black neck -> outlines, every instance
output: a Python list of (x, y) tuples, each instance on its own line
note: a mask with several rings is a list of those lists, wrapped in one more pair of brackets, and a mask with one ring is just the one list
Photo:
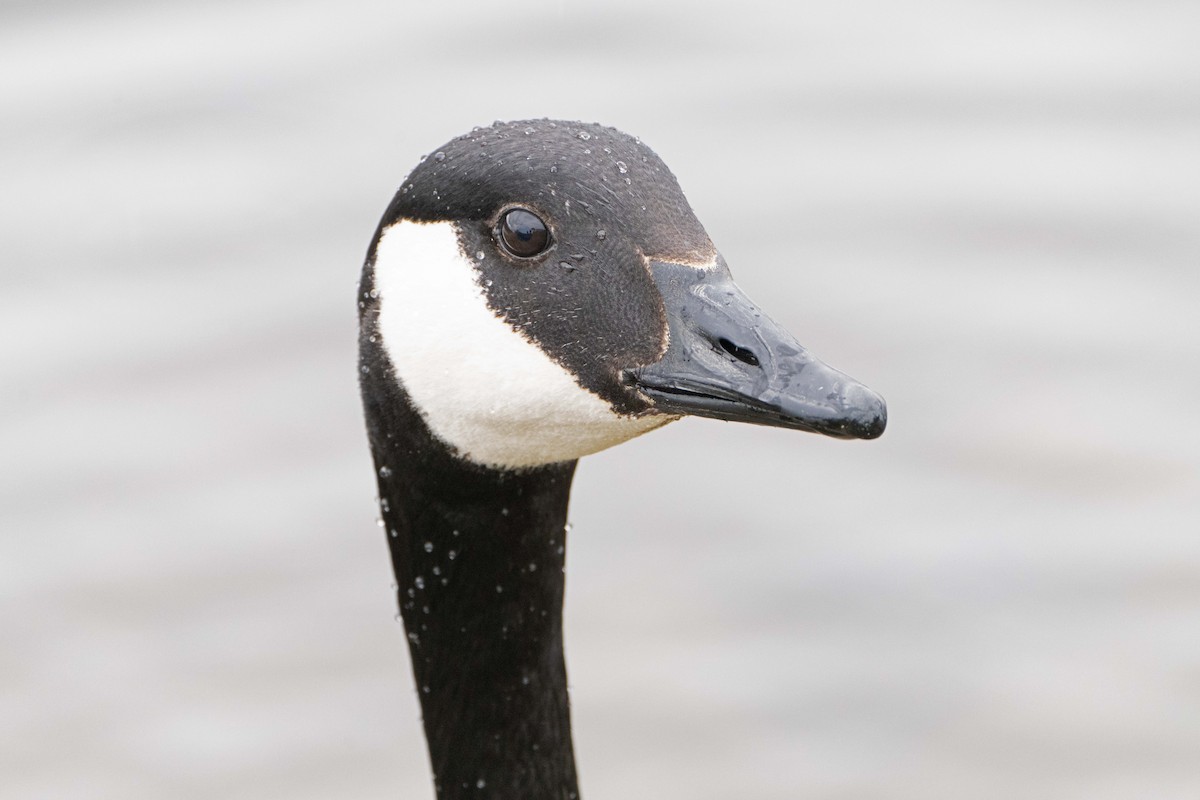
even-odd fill
[(575, 461), (515, 473), (480, 468), (453, 456), (431, 434), (400, 389), (379, 370), (363, 375), (363, 394), (385, 525), (439, 799), (573, 800), (578, 794), (570, 726), (562, 634), (566, 513)]

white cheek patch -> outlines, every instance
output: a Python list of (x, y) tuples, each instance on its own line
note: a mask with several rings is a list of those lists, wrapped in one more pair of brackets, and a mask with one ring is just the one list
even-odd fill
[(484, 465), (511, 468), (527, 467), (574, 459), (610, 447), (669, 422), (673, 417), (653, 415), (633, 417), (616, 414), (605, 400), (578, 385), (570, 373), (488, 307), (473, 259), (462, 253), (452, 222), (421, 223), (403, 220), (385, 230), (376, 250), (374, 277), (380, 305), (378, 327), (386, 351), (401, 383), (435, 435), (468, 459)]

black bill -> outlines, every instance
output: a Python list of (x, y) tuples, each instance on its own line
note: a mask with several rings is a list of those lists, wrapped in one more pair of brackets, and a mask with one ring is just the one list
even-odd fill
[(663, 412), (805, 430), (841, 438), (874, 439), (882, 434), (886, 424), (886, 407), (882, 398), (855, 380), (817, 360), (785, 330), (764, 314), (733, 282), (723, 264), (713, 271), (664, 262), (652, 262), (651, 272), (663, 295), (671, 340), (666, 352), (658, 362), (626, 373), (633, 383)]

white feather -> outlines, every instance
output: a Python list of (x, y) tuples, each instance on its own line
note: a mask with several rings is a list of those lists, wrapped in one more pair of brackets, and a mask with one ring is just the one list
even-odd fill
[(384, 231), (376, 251), (375, 287), (379, 293), (379, 333), (397, 376), (434, 434), (471, 461), (490, 466), (520, 468), (574, 459), (620, 443), (669, 422), (673, 417), (654, 415), (634, 417), (617, 414), (605, 400), (580, 386), (570, 373), (488, 307), (474, 260), (461, 250), (453, 223), (400, 221)]

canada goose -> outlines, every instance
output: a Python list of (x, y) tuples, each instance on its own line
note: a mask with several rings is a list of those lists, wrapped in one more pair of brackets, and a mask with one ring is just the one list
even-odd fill
[(359, 289), (361, 387), (379, 494), (439, 798), (569, 799), (577, 797), (561, 628), (568, 497), (576, 460), (689, 414), (811, 431), (842, 438), (875, 438), (883, 432), (887, 412), (881, 397), (815, 358), (741, 293), (665, 164), (636, 138), (599, 125), (543, 120), (498, 124), (458, 137), (416, 166), (384, 213), (368, 252)]

